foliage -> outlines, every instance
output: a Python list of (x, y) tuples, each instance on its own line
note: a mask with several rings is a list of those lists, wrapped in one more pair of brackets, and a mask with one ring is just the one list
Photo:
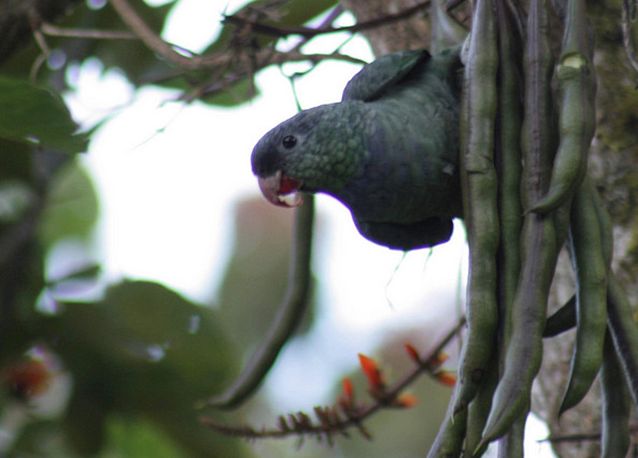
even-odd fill
[[(89, 58), (98, 58), (106, 68), (119, 68), (133, 84), (193, 89), (210, 80), (209, 71), (180, 69), (155, 55), (143, 42), (130, 36), (114, 8), (78, 5), (65, 16), (49, 17), (46, 2), (42, 3), (40, 28), (15, 45), (2, 63), (0, 84), (0, 339), (3, 393), (0, 399), (3, 421), (15, 421), (16, 429), (4, 431), (12, 439), (0, 445), (3, 456), (11, 450), (43, 456), (85, 456), (102, 453), (106, 456), (239, 456), (247, 453), (242, 444), (211, 433), (198, 423), (194, 403), (222, 388), (236, 368), (237, 352), (221, 327), (218, 311), (192, 303), (157, 283), (125, 281), (106, 286), (92, 252), (94, 226), (99, 216), (99, 200), (90, 178), (80, 164), (79, 153), (86, 152), (91, 133), (80, 133), (63, 100), (67, 70)], [(161, 32), (175, 2), (154, 8), (138, 1), (135, 8), (146, 24)], [(316, 2), (309, 8), (295, 1), (283, 18), (291, 25), (302, 24), (335, 2)], [(232, 54), (235, 26), (226, 26), (208, 49)], [(59, 36), (85, 30), (115, 31), (126, 38), (115, 40)], [(40, 413), (49, 392), (59, 385), (71, 395), (51, 394), (63, 404), (56, 412)], [(244, 90), (231, 96), (224, 86), (224, 94), (207, 100), (212, 103), (236, 104), (255, 94)], [(95, 298), (96, 287), (106, 291)], [(70, 246), (82, 247), (80, 254)]]
[[(0, 399), (4, 423), (17, 425), (9, 433), (13, 442), (0, 443), (0, 453), (57, 456), (250, 456), (242, 443), (211, 433), (198, 419), (193, 404), (227, 386), (243, 356), (237, 339), (228, 338), (242, 323), (245, 308), (231, 312), (195, 304), (157, 283), (125, 280), (106, 285), (93, 253), (93, 229), (99, 216), (99, 198), (78, 157), (87, 150), (92, 132), (80, 132), (63, 101), (69, 71), (88, 58), (98, 58), (106, 68), (118, 68), (136, 88), (151, 85), (179, 90), (182, 102), (200, 100), (211, 105), (236, 106), (258, 94), (252, 78), (262, 68), (289, 62), (334, 59), (357, 61), (344, 54), (305, 54), (303, 46), (315, 36), (339, 30), (331, 24), (341, 11), (334, 0), (256, 0), (225, 18), (221, 33), (198, 53), (173, 46), (160, 38), (176, 2), (154, 7), (140, 1), (112, 0), (109, 4), (69, 2), (68, 15), (47, 7), (46, 0), (29, 13), (17, 8), (15, 17), (31, 25), (33, 37), (6, 35), (12, 49), (2, 52), (0, 90), (0, 374), (4, 389)], [(626, 421), (626, 393), (609, 389), (626, 373), (629, 388), (636, 394), (638, 347), (630, 306), (611, 268), (611, 232), (596, 190), (586, 176), (586, 151), (593, 132), (593, 62), (587, 46), (582, 1), (556, 1), (557, 15), (557, 31), (565, 30), (564, 51), (549, 49), (549, 36), (526, 37), (522, 19), (531, 18), (526, 30), (549, 31), (544, 16), (548, 2), (533, 0), (528, 10), (511, 6), (512, 2), (483, 0), (476, 2), (465, 82), (471, 101), (464, 107), (466, 219), (472, 253), (472, 277), (468, 290), (470, 334), (464, 355), (454, 407), (433, 450), (459, 453), (463, 441), (470, 452), (481, 452), (488, 442), (507, 435), (506, 447), (519, 447), (532, 384), (540, 361), (548, 291), (558, 251), (567, 236), (571, 209), (572, 227), (569, 241), (580, 289), (566, 316), (578, 317), (578, 340), (561, 412), (582, 400), (602, 364), (606, 415), (620, 412)], [(400, 397), (398, 388), (387, 391), (375, 362), (361, 358), (374, 402), (370, 408), (412, 405), (411, 397)], [(513, 140), (517, 150), (521, 139), (498, 135), (523, 131), (524, 159), (513, 158), (529, 168), (506, 177), (505, 155), (499, 148)], [(291, 317), (244, 394), (254, 391), (300, 317)], [(603, 446), (612, 451), (625, 449), (626, 423), (606, 416), (619, 427), (603, 426)], [(421, 11), (429, 2), (419, 2), (416, 6), (347, 28), (351, 32), (385, 25)], [(276, 258), (264, 283), (271, 286), (270, 299), (281, 295), (285, 264)], [(316, 428), (329, 437), (345, 431), (328, 410), (318, 409)], [(241, 282), (240, 305), (263, 299), (243, 289), (244, 278), (230, 270), (224, 284), (229, 292)], [(307, 434), (308, 420), (300, 413), (292, 416), (279, 435)], [(506, 77), (522, 71), (540, 86), (528, 90), (523, 108), (519, 103), (523, 90)], [(350, 388), (341, 397), (350, 426), (359, 422)], [(442, 31), (461, 26), (434, 0)], [(295, 307), (309, 303), (309, 272), (301, 292), (287, 302)], [(560, 58), (556, 93), (551, 93), (552, 54)], [(399, 381), (400, 389), (431, 363), (417, 358), (418, 368)], [(513, 222), (498, 212), (508, 205), (519, 210)], [(205, 421), (212, 425), (227, 424), (224, 416), (215, 412)], [(629, 24), (636, 11), (625, 11), (625, 34), (636, 34)], [(559, 99), (558, 124), (552, 119), (554, 108), (549, 93)], [(632, 37), (625, 37), (631, 63), (635, 65)], [(496, 181), (513, 185), (509, 194), (495, 188)], [(520, 37), (508, 49), (498, 37)], [(524, 45), (532, 59), (524, 67), (520, 59)], [(264, 243), (257, 258), (273, 260)], [(506, 105), (497, 105), (496, 91), (505, 91)], [(583, 314), (583, 304), (595, 302), (593, 315)], [(521, 109), (526, 109), (527, 127), (519, 126)], [(323, 21), (310, 27), (306, 24), (323, 13)], [(550, 166), (555, 148), (559, 155), (552, 172)], [(81, 246), (81, 255), (68, 249), (69, 244)], [(609, 298), (609, 319), (601, 306)], [(528, 185), (520, 197), (520, 179)], [(259, 437), (259, 431), (248, 429), (250, 437)], [(551, 197), (541, 201), (549, 185)], [(499, 344), (511, 343), (507, 353)], [(541, 99), (549, 105), (530, 104)], [(501, 243), (513, 239), (515, 247)], [(229, 316), (235, 323), (221, 324)], [(54, 261), (64, 257), (62, 268)], [(528, 127), (531, 119), (539, 130)]]
[(82, 135), (76, 135), (76, 128), (64, 104), (57, 94), (24, 81), (2, 77), (0, 81), (0, 109), (4, 116), (0, 124), (0, 136), (5, 139), (52, 148), (71, 153), (80, 152), (86, 150), (86, 138)]

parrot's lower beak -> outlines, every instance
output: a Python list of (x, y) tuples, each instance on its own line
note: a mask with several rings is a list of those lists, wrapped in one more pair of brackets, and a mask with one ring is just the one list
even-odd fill
[(288, 207), (296, 207), (302, 204), (302, 198), (298, 191), (301, 186), (300, 182), (292, 178), (286, 176), (279, 170), (274, 174), (267, 177), (258, 177), (258, 183), (261, 191), (265, 198), (274, 205)]

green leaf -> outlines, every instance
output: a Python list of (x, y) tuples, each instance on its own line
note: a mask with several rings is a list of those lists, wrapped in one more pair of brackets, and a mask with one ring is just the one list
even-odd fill
[[(199, 396), (221, 387), (222, 379), (221, 375), (235, 366), (225, 338), (214, 317), (216, 314), (210, 309), (192, 304), (174, 292), (157, 283), (141, 282), (126, 282), (111, 288), (104, 301), (114, 321), (112, 325), (117, 328), (113, 334), (112, 348), (119, 347), (134, 364), (146, 367), (153, 366), (170, 368), (172, 376), (157, 382), (158, 386), (165, 387), (172, 384), (171, 377), (183, 384), (188, 381), (192, 390), (197, 391)], [(147, 380), (140, 380), (146, 386)]]
[(32, 154), (33, 147), (24, 143), (4, 139), (0, 137), (0, 180), (19, 180), (25, 182), (29, 182), (32, 178), (33, 171)]
[[(61, 314), (44, 319), (45, 336), (74, 377), (74, 391), (71, 405), (87, 403), (112, 414), (123, 414), (150, 421), (160, 428), (185, 450), (192, 452), (192, 456), (243, 456), (241, 444), (223, 439), (198, 424), (194, 403), (222, 388), (236, 368), (235, 354), (220, 326), (215, 310), (193, 304), (174, 292), (156, 283), (127, 281), (109, 288), (104, 299), (98, 303), (63, 303)], [(85, 413), (88, 421), (96, 421), (89, 413)], [(72, 420), (75, 425), (83, 423), (80, 418)], [(75, 409), (76, 415), (80, 415), (81, 409)]]
[(77, 133), (77, 127), (62, 99), (52, 91), (23, 81), (4, 77), (0, 77), (0, 138), (31, 144), (41, 145), (65, 152), (74, 153), (85, 151), (87, 146), (87, 138), (83, 135)]
[(207, 104), (228, 107), (237, 106), (250, 100), (260, 94), (259, 88), (256, 86), (251, 87), (251, 84), (248, 79), (244, 79), (233, 85), (214, 95), (200, 99)]
[(57, 241), (67, 238), (86, 238), (91, 234), (98, 215), (98, 200), (92, 182), (84, 170), (76, 162), (72, 162), (60, 170), (53, 181), (42, 217), (39, 235), (44, 244), (50, 247)]
[(114, 417), (108, 421), (107, 428), (109, 450), (104, 454), (104, 458), (113, 456), (132, 457), (175, 458), (187, 458), (183, 451), (176, 447), (169, 437), (150, 422), (142, 420), (127, 419), (118, 417)]

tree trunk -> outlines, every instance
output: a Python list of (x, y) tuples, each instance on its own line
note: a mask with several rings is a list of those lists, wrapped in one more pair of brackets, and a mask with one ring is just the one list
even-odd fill
[[(423, 13), (418, 13), (405, 20), (390, 22), (386, 25), (368, 30), (364, 34), (371, 46), (376, 56), (407, 49), (427, 48), (430, 41), (430, 28), (425, 13), (428, 8), (424, 8)], [(342, 5), (353, 13), (358, 22), (384, 17), (397, 13), (413, 6), (420, 2), (415, 0), (394, 0), (388, 1), (370, 0), (341, 0)]]

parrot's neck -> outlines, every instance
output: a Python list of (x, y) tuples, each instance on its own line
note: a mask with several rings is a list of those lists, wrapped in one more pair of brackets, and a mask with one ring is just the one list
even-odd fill
[(317, 135), (324, 138), (314, 138), (298, 162), (293, 161), (305, 169), (304, 190), (312, 192), (323, 192), (329, 194), (339, 193), (352, 179), (362, 174), (369, 155), (365, 143), (366, 131), (371, 124), (370, 111), (361, 101), (350, 101), (316, 107), (323, 111), (317, 121), (320, 125), (312, 131)]

